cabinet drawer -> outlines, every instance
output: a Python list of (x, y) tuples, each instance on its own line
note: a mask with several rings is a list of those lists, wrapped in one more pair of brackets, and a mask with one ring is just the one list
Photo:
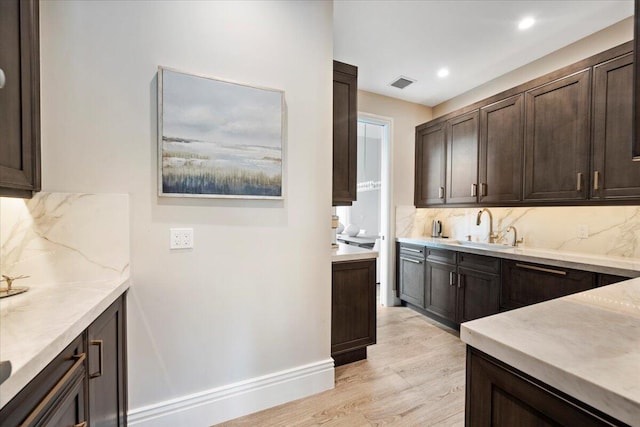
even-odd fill
[(459, 266), (479, 271), (498, 274), (500, 271), (500, 259), (488, 256), (464, 253), (460, 252), (458, 255), (458, 264)]
[(446, 263), (451, 264), (456, 264), (456, 257), (457, 253), (454, 251), (440, 249), (436, 249), (428, 248), (427, 251), (427, 259), (430, 261), (434, 261)]
[[(35, 411), (32, 421), (27, 425), (33, 425), (51, 416), (51, 412), (57, 412), (56, 405), (59, 405), (61, 400), (65, 400), (70, 389), (80, 386), (83, 390), (86, 379), (85, 372), (85, 349), (84, 333), (77, 338), (64, 350), (37, 376), (0, 411), (0, 425), (5, 426), (21, 425)], [(82, 398), (82, 408), (78, 408), (82, 414), (86, 413), (85, 402)], [(52, 395), (48, 394), (57, 386), (57, 391)], [(82, 359), (77, 358), (82, 355)]]
[(508, 309), (516, 308), (560, 297), (594, 288), (596, 284), (596, 274), (589, 272), (517, 261), (503, 260), (502, 265), (501, 309)]
[(400, 246), (400, 255), (408, 256), (414, 258), (419, 258), (424, 259), (427, 248), (424, 246), (411, 244), (401, 243)]

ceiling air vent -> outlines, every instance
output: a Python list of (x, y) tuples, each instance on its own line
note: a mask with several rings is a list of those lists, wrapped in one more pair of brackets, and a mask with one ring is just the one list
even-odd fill
[(390, 84), (392, 86), (401, 89), (403, 89), (416, 81), (416, 80), (411, 79), (403, 76), (401, 76), (398, 78)]

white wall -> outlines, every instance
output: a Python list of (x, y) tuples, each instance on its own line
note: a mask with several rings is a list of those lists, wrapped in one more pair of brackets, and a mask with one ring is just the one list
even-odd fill
[(633, 17), (629, 17), (613, 25), (532, 62), (433, 107), (433, 118), (438, 117), (529, 81), (548, 73), (564, 67), (633, 39)]
[[(47, 1), (41, 3), (42, 142), (43, 190), (58, 192), (131, 193), (131, 258), (133, 284), (128, 299), (129, 407), (134, 413), (142, 407), (154, 408), (246, 381), (310, 365), (319, 366), (330, 361), (330, 264), (332, 64), (332, 2), (297, 2)], [(284, 201), (185, 200), (157, 197), (156, 74), (159, 65), (285, 91), (288, 119), (286, 157), (287, 187)], [(223, 414), (200, 411), (197, 416), (187, 410), (164, 418), (165, 425), (206, 425), (259, 408), (333, 386), (322, 379), (318, 384), (236, 408)], [(170, 226), (194, 227), (194, 250), (169, 252)], [(160, 417), (148, 425), (163, 425)]]

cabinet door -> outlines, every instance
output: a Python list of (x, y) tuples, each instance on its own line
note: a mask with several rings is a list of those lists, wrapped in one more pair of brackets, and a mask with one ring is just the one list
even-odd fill
[(446, 203), (477, 203), (478, 190), (478, 110), (452, 119), (447, 122), (447, 156)]
[(333, 84), (333, 206), (351, 205), (356, 200), (357, 158), (357, 67), (334, 61)]
[(400, 298), (405, 301), (424, 309), (425, 283), (425, 260), (400, 254), (399, 261)]
[(561, 200), (565, 201), (586, 199), (588, 193), (587, 184), (589, 173), (590, 123), (590, 71), (589, 69), (525, 92), (526, 109), (525, 130), (525, 167), (524, 200)]
[(89, 407), (90, 425), (98, 427), (102, 426), (121, 427), (126, 426), (126, 401), (125, 334), (125, 300), (124, 296), (120, 298), (95, 321), (88, 327), (88, 367), (89, 389)]
[(594, 288), (596, 284), (596, 274), (589, 272), (515, 261), (503, 260), (502, 264), (501, 287), (501, 309), (512, 309), (560, 297)]
[(338, 354), (363, 348), (376, 342), (376, 260), (371, 260), (338, 262), (332, 264), (332, 309), (331, 348), (332, 356)]
[(32, 191), (40, 190), (40, 165), (39, 72), (39, 21), (38, 17), (39, 5), (38, 0), (2, 0), (0, 4), (0, 67), (6, 76), (6, 85), (0, 91), (0, 196), (31, 197)]
[(465, 427), (514, 427), (577, 426), (586, 427), (622, 425), (623, 424), (537, 380), (531, 378), (509, 366), (490, 357), (468, 346), (467, 351), (466, 384)]
[(487, 273), (459, 267), (458, 270), (458, 322), (460, 323), (495, 314), (500, 311), (500, 276), (496, 274)]
[(452, 322), (456, 321), (456, 269), (455, 265), (444, 264), (427, 260), (426, 275), (426, 285), (425, 308), (426, 310)]
[[(632, 154), (634, 160), (640, 161), (640, 66), (634, 67), (634, 83), (633, 87), (634, 103), (633, 118), (634, 116), (633, 131)], [(635, 0), (634, 30), (635, 34), (640, 34), (640, 0)], [(636, 64), (640, 64), (640, 37), (636, 36), (634, 39), (634, 55)]]
[(626, 55), (594, 67), (593, 102), (594, 109), (593, 124), (593, 169), (590, 188), (592, 199), (611, 199), (640, 197), (640, 162), (632, 161), (630, 151), (632, 137), (629, 131), (633, 124), (632, 120), (633, 98), (632, 92), (633, 82), (633, 52)]
[(442, 205), (445, 201), (445, 176), (446, 154), (445, 123), (439, 123), (434, 125), (423, 128), (419, 128), (416, 132), (415, 167), (415, 187), (414, 202), (417, 207), (421, 207), (437, 205)]
[(507, 202), (519, 202), (522, 198), (522, 178), (524, 135), (524, 108), (523, 93), (484, 107), (480, 111), (479, 162), (479, 202), (484, 203)]

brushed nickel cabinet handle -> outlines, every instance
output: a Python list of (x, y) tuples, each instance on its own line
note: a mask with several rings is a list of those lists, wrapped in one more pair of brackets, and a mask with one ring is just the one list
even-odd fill
[(594, 176), (593, 189), (597, 191), (598, 189), (599, 191), (599, 171), (596, 170), (594, 173)]
[(6, 77), (4, 72), (0, 67), (0, 89), (4, 88), (4, 87), (6, 83)]
[(472, 184), (471, 187), (471, 195), (472, 197), (476, 197), (477, 195), (477, 184)]
[(458, 287), (460, 290), (463, 286), (463, 276), (462, 274), (458, 274)]
[(481, 195), (483, 196), (487, 196), (487, 184), (485, 183), (481, 183)]
[(516, 267), (537, 271), (550, 273), (558, 275), (566, 276), (568, 272), (564, 271), (546, 268), (535, 266), (517, 263), (516, 262)]
[(98, 346), (99, 352), (99, 368), (98, 372), (88, 374), (90, 379), (97, 378), (101, 376), (102, 376), (103, 370), (103, 340), (91, 340), (90, 343), (91, 346)]
[(456, 285), (455, 284), (454, 272), (450, 272), (450, 281), (449, 285), (452, 286)]
[(442, 187), (439, 187), (439, 196), (437, 196), (441, 199), (445, 198), (444, 197), (444, 187), (440, 186)]
[(35, 420), (39, 418), (42, 413), (49, 405), (51, 401), (69, 381), (72, 376), (81, 368), (84, 366), (84, 362), (86, 358), (86, 353), (81, 353), (70, 358), (75, 360), (74, 364), (56, 384), (30, 414), (20, 426), (23, 427), (31, 426)]
[(422, 253), (422, 250), (419, 250), (406, 247), (401, 247), (401, 250), (406, 251), (418, 253)]
[(577, 180), (576, 189), (578, 192), (582, 191), (582, 173), (578, 172), (577, 175)]
[(422, 264), (422, 261), (420, 260), (416, 260), (408, 258), (403, 257), (399, 258), (404, 261), (407, 261), (416, 264)]

